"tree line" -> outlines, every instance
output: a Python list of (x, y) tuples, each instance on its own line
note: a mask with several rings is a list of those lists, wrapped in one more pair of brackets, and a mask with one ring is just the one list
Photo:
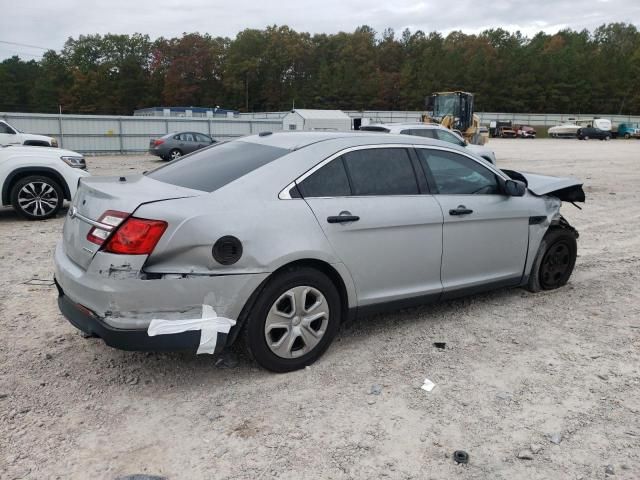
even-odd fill
[(64, 113), (131, 115), (134, 109), (152, 106), (216, 106), (244, 111), (282, 111), (295, 107), (382, 110), (424, 110), (424, 99), (430, 92), (458, 89), (476, 93), (476, 111), (518, 112), (640, 114), (640, 31), (632, 24), (610, 23), (589, 31), (562, 30), (554, 34), (539, 33), (531, 38), (499, 28), (469, 35), (457, 30), (446, 35), (405, 30), (399, 37), (391, 28), (380, 34), (365, 25), (350, 33), (310, 34), (282, 26), (243, 30), (233, 39), (189, 32), (180, 37), (151, 39), (148, 35), (86, 35), (68, 39), (61, 51), (48, 50), (39, 61), (12, 57), (0, 62), (0, 111), (56, 113), (60, 105)]

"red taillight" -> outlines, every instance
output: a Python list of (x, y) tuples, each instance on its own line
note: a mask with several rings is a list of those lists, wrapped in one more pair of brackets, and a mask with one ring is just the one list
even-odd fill
[(97, 245), (101, 245), (116, 227), (122, 223), (122, 221), (130, 215), (129, 213), (119, 211), (109, 210), (102, 214), (98, 220), (98, 222), (112, 228), (92, 227), (87, 235), (87, 240)]
[(130, 217), (123, 222), (109, 238), (103, 249), (108, 252), (117, 254), (138, 255), (150, 254), (153, 250), (167, 227), (167, 223), (163, 221), (144, 219), (134, 217)]
[(164, 143), (164, 140), (160, 139), (156, 139), (155, 141), (154, 139), (154, 146), (156, 146), (160, 145)]

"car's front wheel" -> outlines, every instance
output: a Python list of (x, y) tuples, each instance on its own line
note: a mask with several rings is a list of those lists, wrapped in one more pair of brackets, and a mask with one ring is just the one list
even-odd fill
[(16, 182), (11, 191), (11, 203), (15, 210), (25, 217), (32, 220), (42, 220), (55, 216), (62, 206), (64, 201), (64, 195), (61, 186), (54, 180), (45, 176), (35, 175), (22, 178)]
[(553, 228), (546, 233), (540, 244), (539, 249), (534, 261), (528, 283), (527, 289), (532, 292), (537, 292), (541, 290), (550, 290), (558, 288), (566, 284), (570, 277), (574, 268), (577, 256), (577, 248), (576, 235), (575, 231), (565, 228)]
[(286, 372), (299, 369), (311, 364), (321, 356), (328, 347), (338, 331), (341, 319), (341, 304), (338, 290), (329, 277), (317, 270), (306, 267), (288, 269), (275, 275), (268, 283), (258, 297), (247, 319), (244, 331), (245, 341), (252, 357), (263, 367), (274, 372)]

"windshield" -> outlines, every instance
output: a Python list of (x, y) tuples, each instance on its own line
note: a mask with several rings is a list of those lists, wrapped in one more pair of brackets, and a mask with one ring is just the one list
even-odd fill
[(448, 115), (455, 115), (459, 112), (460, 106), (459, 107), (460, 99), (457, 95), (438, 95), (434, 97), (433, 114), (434, 118), (442, 118)]
[(212, 192), (233, 181), (287, 154), (290, 150), (237, 140), (228, 142), (219, 143), (181, 158), (148, 173), (147, 176), (156, 180), (175, 185), (208, 192)]

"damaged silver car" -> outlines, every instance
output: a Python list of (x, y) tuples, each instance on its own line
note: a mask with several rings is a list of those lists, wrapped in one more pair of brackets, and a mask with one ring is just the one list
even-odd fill
[(447, 299), (495, 288), (523, 286), (532, 291), (555, 289), (567, 283), (575, 264), (577, 231), (559, 214), (561, 202), (584, 202), (584, 193), (578, 180), (499, 170), (464, 148), (440, 141), (402, 135), (323, 132), (286, 132), (251, 136), (206, 148), (145, 174), (82, 179), (65, 223), (63, 237), (55, 252), (55, 273), (61, 311), (78, 329), (101, 338), (110, 346), (130, 350), (185, 350), (214, 354), (241, 338), (256, 361), (267, 369), (284, 373), (313, 363), (328, 348), (343, 321), (356, 315)]

